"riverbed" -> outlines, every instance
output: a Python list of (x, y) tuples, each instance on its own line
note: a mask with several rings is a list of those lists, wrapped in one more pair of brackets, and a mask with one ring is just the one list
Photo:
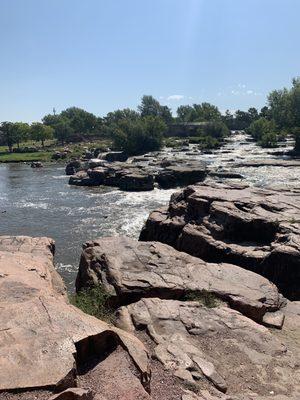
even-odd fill
[[(141, 228), (150, 211), (167, 203), (171, 194), (177, 189), (165, 190), (156, 189), (149, 192), (123, 192), (109, 187), (80, 187), (70, 186), (62, 164), (50, 163), (39, 169), (32, 169), (28, 164), (0, 164), (0, 235), (16, 235), (45, 236), (52, 237), (56, 242), (56, 249), (55, 262), (69, 289), (73, 289), (76, 276), (82, 244), (88, 240), (102, 236), (123, 234), (137, 238)], [(179, 152), (168, 148), (164, 150), (166, 157), (179, 157), (198, 159), (216, 168), (232, 168), (232, 164), (245, 160), (250, 160), (276, 157), (271, 153), (278, 149), (270, 151), (259, 147), (243, 134), (238, 134), (232, 136), (223, 148), (210, 154), (200, 154), (194, 153), (194, 147), (190, 145), (190, 151)], [(294, 186), (300, 182), (300, 168), (265, 167), (243, 167), (235, 170), (244, 176), (243, 182), (260, 186), (275, 185)]]

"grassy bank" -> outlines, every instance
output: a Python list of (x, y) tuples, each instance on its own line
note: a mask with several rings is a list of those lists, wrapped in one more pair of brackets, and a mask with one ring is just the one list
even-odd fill
[(87, 150), (99, 148), (104, 151), (109, 147), (111, 147), (111, 142), (107, 140), (98, 140), (98, 141), (75, 143), (77, 144), (69, 144), (65, 146), (58, 145), (53, 141), (47, 141), (44, 147), (38, 146), (34, 143), (28, 142), (20, 144), (20, 149), (29, 148), (34, 146), (36, 149), (36, 151), (21, 152), (14, 152), (10, 153), (6, 146), (0, 146), (0, 163), (29, 162), (37, 161), (46, 162), (52, 161), (53, 154), (59, 152), (63, 152), (64, 148), (68, 148), (69, 152), (66, 157), (60, 160), (56, 160), (56, 162), (59, 161), (65, 162), (72, 158), (80, 158), (85, 152)]

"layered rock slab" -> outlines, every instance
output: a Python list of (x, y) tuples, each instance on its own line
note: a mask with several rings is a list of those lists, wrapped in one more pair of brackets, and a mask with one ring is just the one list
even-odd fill
[(205, 291), (229, 303), (231, 307), (258, 321), (262, 321), (265, 315), (269, 315), (280, 309), (282, 305), (282, 297), (275, 286), (266, 279), (254, 273), (230, 264), (219, 264), (209, 263), (176, 250), (170, 246), (157, 242), (138, 242), (132, 238), (122, 237), (107, 237), (88, 242), (84, 246), (76, 282), (77, 290), (102, 283), (105, 288), (116, 300), (118, 304), (127, 304), (143, 297), (182, 298), (190, 293), (201, 293)]
[(53, 261), (54, 242), (49, 238), (5, 237), (1, 236), (0, 241), (0, 318), (1, 322), (0, 337), (0, 391), (40, 388), (61, 388), (75, 385), (76, 373), (76, 366), (84, 361), (91, 351), (100, 355), (112, 350), (119, 344), (127, 351), (145, 383), (149, 384), (149, 368), (147, 351), (141, 342), (133, 336), (93, 317), (88, 316), (68, 303), (64, 286), (60, 277), (54, 268)]
[(277, 189), (275, 190), (252, 187), (245, 185), (208, 182), (188, 187), (173, 195), (168, 206), (151, 213), (140, 235), (140, 240), (159, 241), (170, 245), (177, 249), (210, 262), (223, 262), (235, 264), (263, 275), (276, 284), (281, 292), (292, 300), (300, 299), (300, 190)]
[[(154, 354), (165, 367), (184, 380), (198, 385), (199, 389), (203, 388), (206, 379), (218, 390), (229, 393), (227, 399), (255, 399), (286, 398), (297, 399), (300, 393), (299, 358), (295, 355), (268, 329), (245, 317), (238, 312), (227, 307), (220, 305), (214, 308), (208, 308), (197, 302), (184, 302), (176, 300), (166, 300), (155, 298), (144, 298), (137, 302), (123, 307), (119, 311), (118, 324), (131, 332), (146, 331), (154, 345)], [(200, 395), (194, 398), (203, 399)]]

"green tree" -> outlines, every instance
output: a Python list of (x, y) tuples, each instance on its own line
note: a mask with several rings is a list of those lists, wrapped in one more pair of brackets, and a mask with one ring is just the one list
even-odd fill
[(159, 117), (163, 119), (166, 124), (171, 123), (173, 119), (171, 111), (168, 106), (162, 106), (153, 96), (149, 95), (144, 95), (142, 98), (141, 103), (138, 107), (138, 109), (142, 117), (152, 116), (155, 117)]
[(270, 111), (268, 107), (266, 106), (265, 106), (261, 108), (259, 117), (264, 117), (262, 118), (270, 119)]
[(54, 138), (53, 137), (54, 131), (55, 130), (51, 127), (38, 122), (32, 123), (32, 124), (30, 128), (30, 133), (33, 140), (39, 141), (42, 143), (42, 147), (44, 147), (44, 144), (45, 140)]
[(13, 146), (16, 142), (16, 138), (14, 134), (13, 125), (13, 123), (12, 122), (4, 121), (6, 122), (2, 122), (0, 126), (0, 131), (1, 137), (3, 141), (8, 147), (9, 152), (11, 153), (13, 150)]
[(262, 117), (257, 120), (253, 121), (247, 130), (247, 134), (248, 132), (258, 143), (260, 145), (263, 147), (273, 147), (277, 145), (278, 138), (277, 136), (276, 125), (274, 121), (272, 120), (268, 120)]
[(229, 110), (226, 110), (225, 115), (222, 116), (222, 120), (227, 127), (231, 130), (235, 129), (235, 125), (234, 116)]
[(121, 109), (111, 112), (108, 113), (104, 119), (105, 124), (109, 126), (109, 125), (116, 124), (123, 120), (136, 120), (140, 118), (140, 114), (134, 110), (128, 108), (120, 110)]
[(203, 122), (208, 121), (213, 121), (220, 120), (221, 118), (221, 114), (217, 107), (209, 103), (205, 102), (204, 102), (200, 104), (195, 104), (193, 105), (195, 112), (196, 117), (195, 121)]
[(70, 127), (72, 128), (75, 133), (88, 134), (94, 133), (96, 131), (99, 121), (95, 115), (77, 107), (71, 107), (61, 112), (60, 117), (69, 120)]
[(19, 149), (19, 146), (21, 142), (26, 142), (29, 138), (30, 132), (30, 128), (29, 124), (21, 122), (17, 122), (12, 124), (13, 136), (14, 134), (15, 141)]
[(292, 82), (292, 88), (290, 89), (285, 88), (281, 90), (275, 90), (270, 93), (268, 97), (268, 103), (271, 117), (274, 121), (276, 125), (277, 130), (281, 132), (285, 132), (290, 133), (295, 136), (295, 150), (300, 153), (300, 83), (300, 78), (294, 78)]
[(179, 121), (182, 122), (191, 122), (195, 120), (194, 115), (195, 111), (193, 107), (189, 105), (182, 105), (177, 108), (177, 116)]
[(275, 122), (278, 129), (282, 129), (287, 127), (291, 127), (293, 125), (292, 120), (291, 98), (288, 89), (285, 88), (281, 90), (275, 90), (270, 93), (268, 97), (268, 102), (270, 110), (270, 116)]
[(167, 126), (161, 118), (156, 116), (147, 116), (134, 120), (121, 120), (115, 128), (113, 137), (115, 146), (124, 151), (129, 155), (136, 155), (145, 153), (151, 151), (155, 151), (161, 149), (163, 135), (167, 129)]
[(203, 122), (217, 120), (221, 120), (221, 114), (217, 107), (207, 102), (204, 102), (200, 104), (193, 104), (193, 106), (185, 105), (178, 107), (177, 114), (179, 121), (184, 122)]
[(62, 143), (62, 145), (70, 140), (74, 132), (70, 124), (70, 120), (60, 117), (57, 121), (54, 127), (54, 135), (56, 139)]

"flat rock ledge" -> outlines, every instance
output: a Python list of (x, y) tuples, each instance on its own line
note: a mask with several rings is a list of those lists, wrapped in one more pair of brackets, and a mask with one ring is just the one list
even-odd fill
[[(145, 387), (149, 386), (150, 376), (148, 353), (142, 343), (133, 335), (85, 314), (78, 309), (68, 303), (65, 289), (61, 279), (54, 267), (53, 260), (54, 242), (48, 238), (13, 237), (3, 236), (0, 239), (0, 318), (1, 322), (0, 337), (0, 393), (0, 398), (6, 398), (3, 392), (12, 391), (43, 389), (60, 391), (67, 388), (76, 386), (77, 371), (90, 355), (103, 357), (113, 352), (116, 347), (121, 346), (129, 356), (132, 363)], [(148, 395), (140, 382), (140, 398), (147, 399)], [(114, 374), (113, 370), (109, 373)]]
[[(269, 320), (269, 324), (281, 328), (283, 321), (283, 314), (279, 310), (284, 302), (275, 285), (259, 275), (234, 265), (222, 263), (218, 264), (205, 262), (197, 258), (176, 250), (170, 246), (157, 242), (138, 242), (132, 238), (122, 237), (107, 237), (88, 242), (84, 246), (76, 282), (76, 290), (102, 283), (109, 293), (115, 298), (118, 305), (128, 304), (144, 297), (176, 298), (180, 299), (194, 294), (199, 296), (207, 294), (226, 302), (233, 308), (253, 319), (262, 322)], [(277, 319), (272, 316), (276, 312)]]
[(231, 263), (260, 274), (276, 284), (282, 294), (292, 300), (300, 300), (300, 191), (296, 189), (264, 189), (240, 184), (207, 182), (187, 187), (172, 196), (168, 205), (151, 213), (140, 235), (140, 240), (147, 241), (159, 241), (170, 245), (178, 250), (183, 251), (209, 262), (226, 263)]

